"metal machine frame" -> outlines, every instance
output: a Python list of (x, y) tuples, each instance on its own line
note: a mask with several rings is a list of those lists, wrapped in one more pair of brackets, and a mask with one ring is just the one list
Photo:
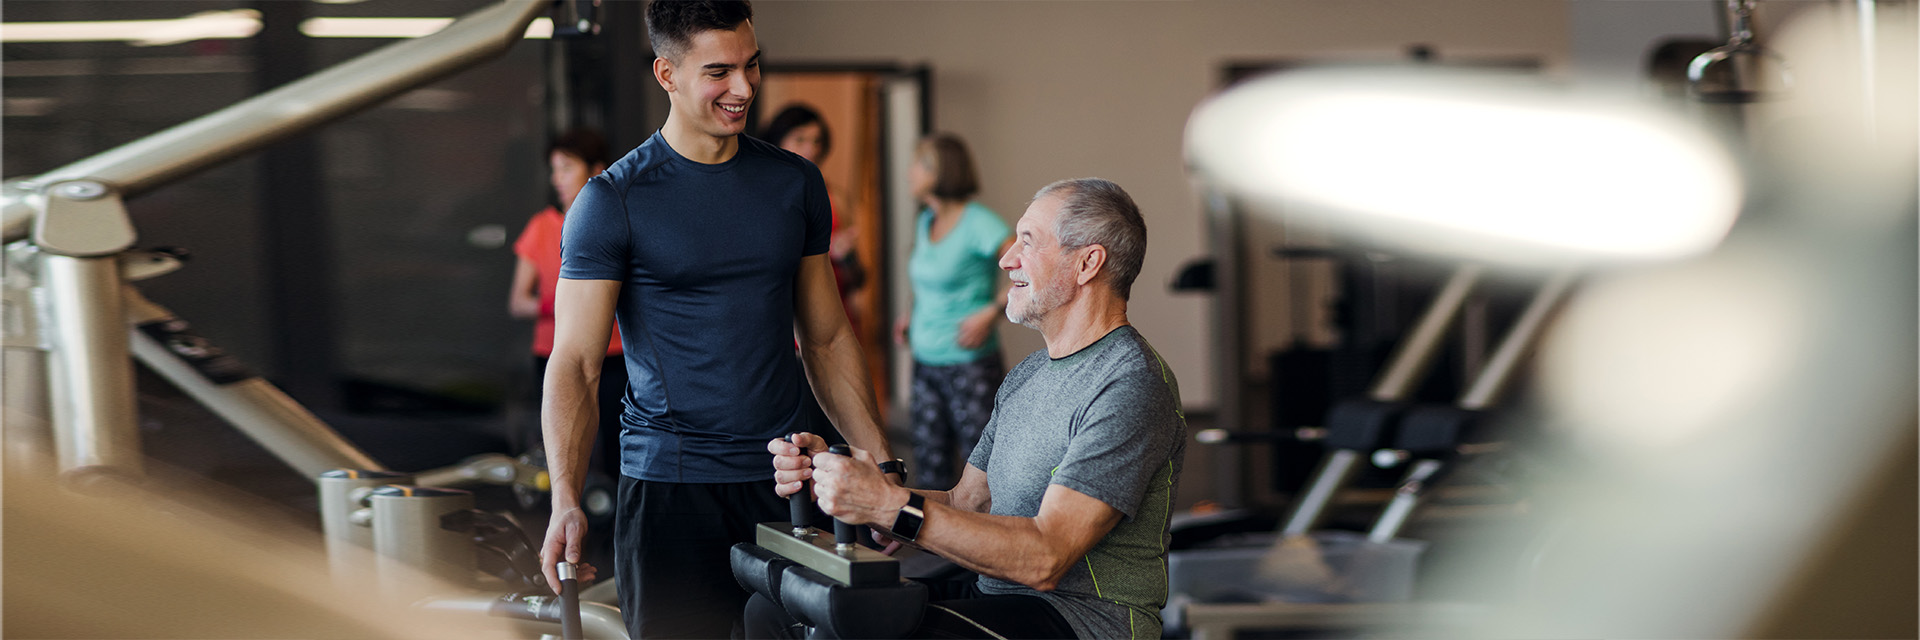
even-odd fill
[[(384, 472), (385, 468), (275, 386), (205, 347), (173, 313), (143, 297), (130, 283), (179, 268), (179, 260), (167, 254), (132, 250), (137, 234), (123, 202), (215, 165), (323, 125), (505, 53), (556, 0), (504, 0), (468, 14), (433, 35), (400, 41), (201, 117), (36, 176), (12, 179), (0, 186), (0, 227), (6, 250), (0, 273), (4, 278), (4, 435), (7, 462), (37, 468), (50, 447), (57, 473), (69, 483), (88, 483), (107, 477), (139, 477), (143, 471), (132, 358), (136, 358), (320, 487), (328, 537), (366, 538), (345, 520), (367, 497), (328, 494), (322, 474), (337, 469)], [(420, 484), (536, 484), (539, 470), (494, 453), (442, 469), (402, 475)], [(432, 607), (500, 611), (500, 598), (457, 596), (436, 600)], [(617, 612), (587, 611), (596, 636), (625, 637)], [(568, 28), (590, 20), (590, 4), (559, 2)], [(433, 518), (419, 517), (416, 529), (438, 531)]]
[(317, 127), (506, 52), (550, 3), (543, 0), (505, 0), (470, 14), (431, 36), (398, 42), (204, 116), (36, 176), (8, 181), (0, 189), (6, 259), (6, 407), (8, 436), (52, 433), (60, 474), (70, 477), (101, 473), (138, 475), (142, 468), (130, 357), (137, 357), (310, 479), (332, 468), (380, 469), (384, 468), (269, 383), (252, 375), (225, 381), (195, 368), (192, 351), (127, 327), (167, 321), (173, 314), (139, 296), (127, 282), (171, 267), (134, 267), (165, 258), (131, 252), (136, 233), (122, 202), (206, 168)]

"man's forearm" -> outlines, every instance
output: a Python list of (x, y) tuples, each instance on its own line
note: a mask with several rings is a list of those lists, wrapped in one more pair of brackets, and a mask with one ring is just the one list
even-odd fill
[(925, 521), (915, 544), (925, 550), (936, 554), (979, 574), (1016, 582), (1042, 590), (1050, 590), (1068, 566), (1082, 554), (1073, 554), (1069, 557), (1059, 551), (1062, 545), (1050, 540), (1035, 519), (970, 512), (941, 501), (937, 502), (928, 496)]
[(598, 420), (597, 387), (597, 371), (591, 375), (577, 362), (564, 362), (557, 359), (550, 362), (543, 385), (541, 418), (543, 439), (546, 450), (553, 504), (556, 509), (577, 507), (589, 463)]
[(869, 378), (869, 373), (856, 338), (850, 327), (843, 325), (825, 343), (804, 344), (802, 354), (807, 376), (823, 411), (849, 442), (883, 460), (893, 456), (884, 430), (879, 423), (876, 399)]

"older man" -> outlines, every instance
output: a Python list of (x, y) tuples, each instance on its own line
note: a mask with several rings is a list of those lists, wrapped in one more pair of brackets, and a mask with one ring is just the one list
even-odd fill
[[(1145, 253), (1145, 226), (1135, 203), (1111, 181), (1090, 178), (1057, 182), (1039, 190), (1016, 227), (1016, 241), (999, 262), (1014, 283), (1008, 294), (1007, 317), (1042, 333), (1047, 347), (1028, 356), (1008, 374), (996, 399), (996, 408), (957, 485), (946, 491), (899, 488), (883, 478), (870, 452), (855, 448), (852, 458), (825, 453), (821, 439), (803, 434), (796, 443), (772, 440), (778, 494), (791, 495), (810, 477), (821, 509), (842, 521), (870, 525), (978, 573), (978, 580), (959, 589), (937, 585), (917, 637), (1158, 638), (1162, 627), (1158, 614), (1167, 597), (1165, 561), (1170, 515), (1185, 441), (1176, 381), (1162, 359), (1127, 320), (1127, 299)], [(791, 636), (794, 623), (778, 606), (756, 596), (746, 610), (750, 635)]]

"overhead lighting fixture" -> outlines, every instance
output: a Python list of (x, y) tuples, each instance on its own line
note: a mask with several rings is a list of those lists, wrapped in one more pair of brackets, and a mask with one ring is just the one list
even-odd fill
[[(299, 30), (306, 36), (320, 38), (414, 38), (429, 35), (442, 29), (453, 22), (454, 18), (411, 18), (397, 17), (375, 18), (317, 17), (303, 21)], [(551, 18), (539, 17), (529, 24), (524, 37), (530, 39), (549, 39), (552, 33)]]
[(0, 42), (65, 42), (122, 41), (138, 46), (167, 45), (206, 39), (242, 39), (254, 36), (261, 28), (260, 13), (250, 8), (224, 11), (202, 12), (180, 18), (161, 20), (144, 20), (0, 23)]
[[(259, 12), (248, 8), (227, 11), (205, 12), (175, 19), (147, 20), (0, 23), (0, 43), (42, 42), (125, 42), (138, 46), (168, 45), (207, 39), (243, 39), (255, 36), (262, 26)], [(411, 38), (429, 35), (452, 23), (454, 18), (355, 18), (321, 17), (302, 21), (301, 31), (305, 36), (321, 38)], [(523, 37), (530, 39), (551, 39), (553, 28), (550, 18), (540, 17), (530, 23)]]
[(1677, 118), (1648, 109), (1586, 99), (1514, 76), (1426, 69), (1296, 71), (1247, 82), (1200, 105), (1187, 126), (1187, 155), (1198, 176), (1260, 212), (1318, 214), (1350, 231), (1471, 259), (1526, 263), (1663, 260), (1695, 255), (1716, 246), (1731, 226), (1741, 204), (1742, 185), (1733, 159), (1711, 137)]

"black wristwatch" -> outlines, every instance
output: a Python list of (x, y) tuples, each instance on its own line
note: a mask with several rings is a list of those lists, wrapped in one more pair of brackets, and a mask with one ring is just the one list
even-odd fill
[(883, 474), (890, 473), (898, 474), (901, 479), (903, 486), (908, 480), (906, 462), (902, 459), (894, 459), (878, 463), (878, 468)]
[(914, 542), (924, 522), (924, 508), (925, 500), (922, 495), (910, 491), (910, 496), (907, 504), (898, 511), (896, 518), (890, 528), (893, 537), (908, 542)]

